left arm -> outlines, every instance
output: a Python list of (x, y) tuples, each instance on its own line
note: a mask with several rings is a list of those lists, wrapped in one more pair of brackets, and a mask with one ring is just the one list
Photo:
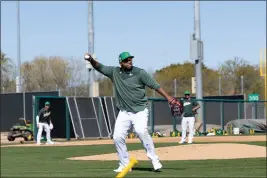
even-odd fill
[(53, 129), (53, 125), (51, 115), (51, 110), (50, 113), (48, 120), (49, 124), (49, 128), (52, 130)]
[(193, 103), (193, 106), (196, 106), (191, 110), (195, 111), (200, 108), (200, 106), (195, 100)]
[(150, 88), (157, 91), (160, 94), (165, 98), (167, 99), (169, 103), (172, 102), (173, 98), (174, 97), (169, 96), (166, 91), (162, 88), (161, 87), (156, 81), (156, 80), (151, 77), (146, 71), (142, 70), (141, 73), (141, 80), (143, 84), (144, 84)]
[(159, 88), (155, 90), (169, 101), (167, 102), (170, 103), (171, 103), (173, 99), (173, 97), (172, 97), (167, 94), (163, 88)]
[(50, 115), (49, 118), (49, 123), (52, 124), (52, 120)]
[(50, 122), (49, 127), (51, 131), (53, 129), (53, 125), (51, 120), (51, 116), (50, 118)]

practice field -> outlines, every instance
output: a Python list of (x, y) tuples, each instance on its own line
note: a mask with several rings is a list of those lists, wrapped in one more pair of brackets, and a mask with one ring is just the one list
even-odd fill
[[(156, 173), (152, 171), (152, 165), (147, 159), (142, 146), (138, 140), (134, 139), (127, 140), (130, 155), (134, 156), (140, 161), (133, 170), (125, 176), (128, 177), (266, 177), (266, 136), (226, 136), (222, 137), (196, 137), (196, 143), (188, 145), (180, 145), (176, 142), (180, 138), (154, 138), (156, 149), (162, 161), (163, 167), (162, 172)], [(64, 142), (51, 146), (35, 146), (35, 144), (5, 145), (1, 145), (1, 177), (44, 177), (48, 176), (55, 177), (114, 177), (117, 175), (113, 171), (118, 165), (116, 153), (112, 140), (101, 140), (97, 141), (93, 141), (80, 141)]]

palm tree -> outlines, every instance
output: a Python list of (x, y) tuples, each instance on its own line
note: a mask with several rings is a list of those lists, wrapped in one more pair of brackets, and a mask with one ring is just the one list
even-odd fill
[(1, 72), (8, 72), (11, 66), (11, 64), (9, 63), (11, 59), (7, 57), (5, 53), (1, 52), (1, 57), (0, 62), (1, 68)]
[(10, 59), (8, 58), (7, 58), (5, 53), (1, 52), (1, 62), (0, 60), (1, 64), (1, 65)]
[(5, 53), (1, 52), (0, 64), (1, 66), (1, 90), (3, 86), (4, 89), (5, 87), (5, 91), (9, 92), (13, 92), (15, 87), (14, 70), (15, 67), (13, 63), (12, 59), (8, 58)]

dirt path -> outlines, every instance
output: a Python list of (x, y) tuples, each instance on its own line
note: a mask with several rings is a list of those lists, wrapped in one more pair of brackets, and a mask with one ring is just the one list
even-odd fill
[[(266, 147), (242, 144), (226, 143), (218, 143), (216, 144), (194, 144), (177, 146), (163, 147), (155, 149), (161, 160), (196, 160), (217, 159), (226, 159), (249, 158), (257, 158), (266, 157)], [(116, 153), (107, 154), (88, 156), (77, 157), (67, 158), (70, 160), (99, 160), (103, 161), (110, 160), (118, 160), (118, 157)], [(129, 153), (130, 157), (133, 157), (138, 160), (149, 160), (146, 155), (145, 150), (137, 150), (135, 151), (130, 151)]]
[[(161, 160), (189, 160), (212, 159), (226, 159), (247, 158), (251, 158), (266, 157), (266, 147), (242, 144), (226, 143), (227, 142), (239, 142), (262, 141), (266, 141), (266, 135), (259, 135), (257, 136), (211, 136), (195, 137), (194, 140), (196, 143), (207, 142), (221, 142), (214, 144), (189, 144), (177, 146), (164, 147), (156, 148), (156, 151), (159, 156)], [(88, 140), (62, 141), (58, 140), (55, 145), (40, 145), (43, 146), (66, 146), (89, 145), (114, 144), (113, 140), (109, 139), (104, 140)], [(118, 160), (117, 153), (112, 153), (114, 154), (110, 154), (87, 156), (81, 157), (69, 158), (67, 159), (74, 160)], [(179, 142), (180, 138), (178, 137), (162, 137), (160, 138), (153, 138), (154, 143), (162, 143)], [(148, 160), (148, 159), (144, 150), (138, 150), (129, 152), (130, 156), (134, 157), (138, 160)], [(38, 146), (33, 143), (29, 144), (23, 144), (1, 145), (1, 147), (20, 147), (22, 146), (27, 147)], [(139, 139), (127, 139), (126, 142), (129, 143), (140, 143)]]
[[(195, 136), (194, 141), (198, 143), (203, 142), (240, 142), (259, 141), (266, 141), (266, 135), (259, 135), (257, 136), (208, 136), (196, 137)], [(113, 140), (109, 139), (105, 139), (107, 140), (80, 140), (61, 142), (55, 142), (58, 144), (52, 145), (40, 145), (43, 146), (67, 146), (86, 145), (95, 145), (110, 144), (114, 144)], [(178, 143), (180, 139), (179, 137), (163, 137), (159, 138), (153, 138), (154, 143), (163, 143), (176, 142)], [(25, 142), (24, 143), (24, 144), (1, 145), (1, 147), (16, 147), (23, 146), (27, 147), (36, 146), (38, 146), (33, 143), (29, 144)], [(126, 142), (129, 143), (140, 143), (139, 139), (127, 139)]]

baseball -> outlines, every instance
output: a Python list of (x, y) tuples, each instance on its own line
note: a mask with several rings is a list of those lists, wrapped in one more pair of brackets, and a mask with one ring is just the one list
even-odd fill
[(84, 57), (85, 59), (89, 59), (90, 57), (87, 53)]

